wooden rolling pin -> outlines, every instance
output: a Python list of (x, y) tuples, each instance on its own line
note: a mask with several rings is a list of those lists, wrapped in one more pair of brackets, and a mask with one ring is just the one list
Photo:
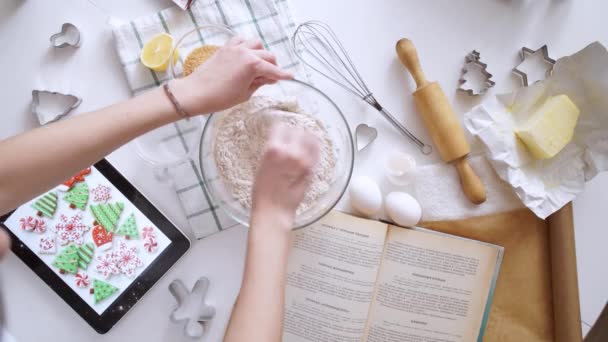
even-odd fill
[(452, 163), (457, 169), (465, 196), (473, 203), (480, 204), (486, 200), (486, 194), (484, 186), (480, 179), (469, 164), (466, 158), (470, 151), (470, 146), (466, 139), (464, 132), (449, 102), (438, 83), (428, 81), (423, 73), (414, 44), (409, 39), (400, 39), (395, 46), (399, 58), (409, 71), (417, 84), (417, 89), (413, 94), (417, 108), (430, 135), (443, 160), (448, 163)]

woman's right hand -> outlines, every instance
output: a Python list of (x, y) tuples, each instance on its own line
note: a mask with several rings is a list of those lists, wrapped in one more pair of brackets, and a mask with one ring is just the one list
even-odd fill
[(206, 114), (226, 109), (248, 100), (257, 89), (266, 84), (274, 83), (279, 80), (292, 79), (292, 74), (279, 68), (276, 64), (276, 57), (270, 52), (264, 49), (260, 40), (244, 40), (238, 37), (234, 37), (221, 48), (208, 60), (200, 66), (189, 76), (171, 81), (170, 87), (185, 111), (191, 115)]
[(259, 215), (272, 218), (273, 224), (281, 225), (286, 232), (292, 228), (296, 210), (309, 187), (311, 173), (319, 158), (319, 143), (316, 137), (302, 129), (293, 128), (280, 124), (273, 127), (265, 152), (258, 168), (252, 195), (253, 204), (252, 211), (253, 220)]

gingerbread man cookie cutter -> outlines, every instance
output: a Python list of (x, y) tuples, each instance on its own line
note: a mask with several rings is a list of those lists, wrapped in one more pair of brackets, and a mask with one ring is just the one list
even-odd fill
[(186, 322), (184, 329), (186, 336), (193, 338), (199, 338), (203, 336), (204, 332), (204, 323), (212, 320), (215, 315), (216, 311), (214, 307), (206, 303), (205, 299), (210, 282), (207, 277), (201, 277), (196, 282), (191, 292), (189, 291), (181, 280), (177, 279), (172, 282), (169, 286), (169, 290), (176, 300), (178, 305), (170, 316), (171, 320), (176, 323)]

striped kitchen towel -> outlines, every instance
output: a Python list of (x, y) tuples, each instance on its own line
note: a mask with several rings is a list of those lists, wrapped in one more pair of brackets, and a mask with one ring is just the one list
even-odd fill
[[(299, 79), (308, 79), (306, 72), (291, 49), (290, 38), (295, 27), (288, 0), (195, 0), (189, 10), (184, 11), (176, 7), (169, 8), (157, 13), (114, 26), (113, 30), (116, 47), (130, 87), (134, 95), (158, 86), (169, 79), (168, 72), (154, 72), (144, 67), (139, 61), (140, 50), (144, 43), (156, 34), (167, 32), (177, 39), (186, 33), (203, 24), (220, 24), (228, 26), (239, 35), (246, 38), (259, 38), (266, 48), (274, 53), (280, 66), (293, 72)], [(168, 170), (195, 238), (200, 239), (212, 234), (238, 225), (210, 200), (209, 195), (204, 188), (198, 163), (198, 151), (188, 151), (191, 147), (184, 141), (198, 141), (199, 130), (192, 128), (192, 123), (184, 120), (175, 124), (166, 139), (174, 142), (193, 156), (182, 163)]]

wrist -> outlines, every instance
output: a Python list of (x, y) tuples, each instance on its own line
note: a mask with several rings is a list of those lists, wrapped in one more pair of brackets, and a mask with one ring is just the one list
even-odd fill
[(294, 215), (283, 209), (263, 207), (254, 207), (252, 211), (251, 221), (250, 223), (252, 231), (263, 231), (267, 233), (273, 234), (288, 235), (293, 226), (294, 220)]
[(201, 114), (208, 114), (208, 111), (204, 108), (204, 104), (209, 102), (204, 99), (204, 87), (192, 87), (187, 76), (186, 78), (182, 78), (174, 79), (169, 82), (169, 86), (178, 102), (186, 113), (191, 117)]

